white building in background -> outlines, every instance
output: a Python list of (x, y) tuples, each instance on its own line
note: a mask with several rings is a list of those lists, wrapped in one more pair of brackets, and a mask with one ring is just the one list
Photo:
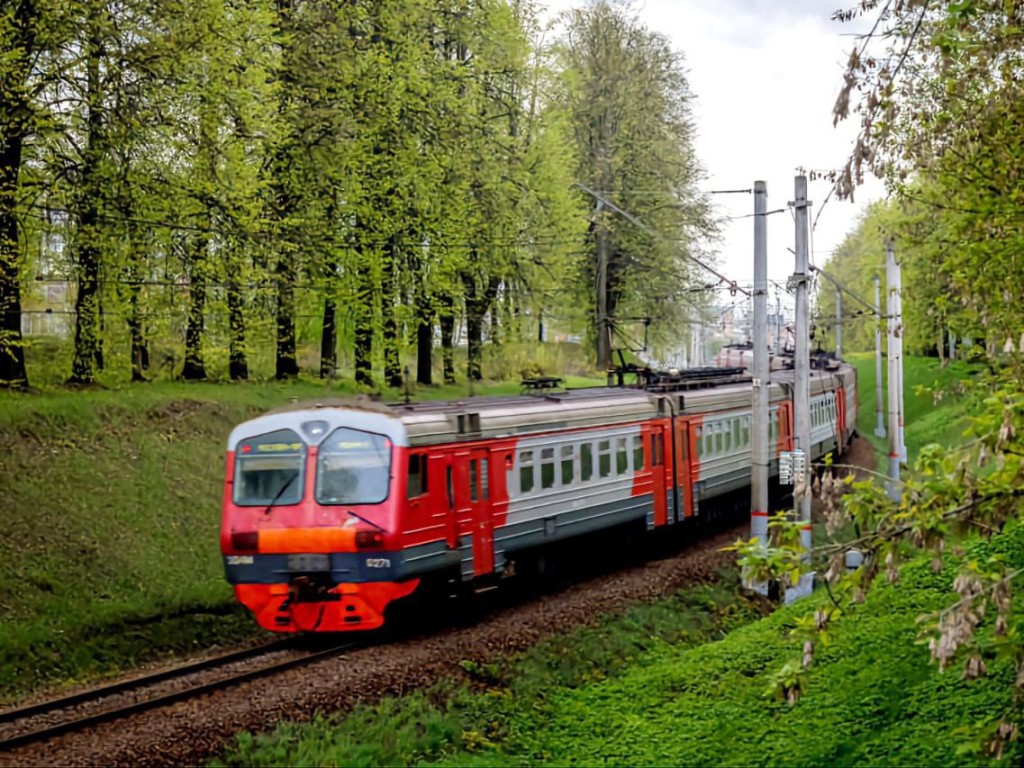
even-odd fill
[(52, 337), (65, 339), (70, 337), (74, 326), (73, 320), (74, 284), (64, 275), (66, 242), (61, 228), (66, 224), (66, 215), (51, 210), (48, 214), (48, 226), (44, 228), (41, 235), (34, 280), (30, 284), (22, 302), (21, 330), (24, 337)]

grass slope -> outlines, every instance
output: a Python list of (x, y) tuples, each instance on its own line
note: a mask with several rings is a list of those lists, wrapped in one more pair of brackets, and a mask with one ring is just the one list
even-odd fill
[[(827, 601), (823, 594), (755, 622), (741, 620), (748, 615), (737, 603), (717, 597), (706, 603), (710, 615), (694, 636), (651, 631), (650, 624), (636, 618), (648, 613), (699, 618), (700, 601), (684, 595), (671, 602), (637, 608), (630, 616), (609, 622), (596, 637), (584, 631), (545, 645), (478, 683), (476, 688), (448, 685), (306, 725), (285, 725), (262, 737), (243, 736), (222, 762), (228, 765), (536, 765), (874, 765), (897, 766), (990, 764), (973, 749), (957, 754), (967, 738), (957, 732), (1013, 707), (1014, 660), (988, 658), (989, 677), (966, 683), (957, 668), (940, 674), (929, 662), (927, 649), (917, 644), (916, 616), (948, 605), (956, 562), (935, 574), (924, 560), (908, 565), (898, 586), (879, 584), (865, 603), (838, 619), (830, 644), (819, 649), (800, 700), (790, 707), (771, 696), (773, 677), (787, 658), (799, 659), (800, 643), (788, 635), (798, 619)], [(1024, 527), (1017, 525), (990, 543), (972, 543), (966, 557), (981, 560), (998, 553), (1016, 566), (1024, 566)], [(1013, 745), (1003, 764), (1019, 765), (1024, 757), (1024, 742)], [(733, 631), (717, 642), (705, 642), (730, 625)]]
[[(292, 383), (198, 384), (160, 382), (108, 390), (53, 390), (40, 394), (0, 394), (0, 485), (5, 531), (0, 541), (0, 698), (10, 699), (38, 685), (103, 674), (170, 651), (178, 652), (265, 637), (233, 603), (219, 557), (219, 513), (225, 437), (235, 424), (272, 406), (325, 394), (323, 383), (300, 381)], [(464, 387), (436, 387), (419, 398), (466, 397)], [(477, 387), (478, 395), (519, 392), (517, 382)], [(567, 381), (573, 387), (593, 383), (578, 378)]]
[[(967, 426), (962, 409), (962, 400), (951, 396), (944, 396), (937, 402), (932, 392), (917, 393), (919, 388), (931, 390), (946, 390), (957, 382), (967, 380), (979, 370), (978, 366), (956, 361), (942, 369), (938, 358), (909, 356), (904, 360), (904, 396), (905, 418), (904, 434), (908, 452), (908, 459), (912, 465), (920, 448), (931, 443), (955, 445), (963, 442), (963, 433)], [(876, 438), (876, 395), (875, 356), (869, 353), (855, 353), (847, 356), (848, 360), (857, 369), (859, 410), (857, 424), (860, 434), (870, 440), (877, 450), (880, 468), (884, 469), (888, 448), (887, 438)], [(885, 382), (886, 371), (883, 359), (883, 421), (888, 429), (887, 406)]]

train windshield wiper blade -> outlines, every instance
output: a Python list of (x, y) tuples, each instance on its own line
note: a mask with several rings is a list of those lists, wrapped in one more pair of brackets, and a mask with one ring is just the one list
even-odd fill
[(264, 514), (269, 514), (271, 511), (273, 506), (275, 506), (285, 492), (299, 475), (301, 471), (295, 470), (282, 485), (264, 511)]
[(362, 516), (350, 509), (346, 511), (354, 517), (359, 520), (371, 526), (384, 533), (388, 532), (384, 527)]

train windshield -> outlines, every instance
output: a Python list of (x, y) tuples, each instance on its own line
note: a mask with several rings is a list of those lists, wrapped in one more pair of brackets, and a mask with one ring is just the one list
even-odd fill
[(303, 480), (306, 451), (305, 445), (297, 433), (291, 430), (281, 430), (241, 441), (236, 450), (236, 467), (234, 487), (235, 503), (242, 506), (294, 505), (302, 500)]
[(338, 428), (321, 445), (318, 452), (316, 490), (316, 502), (325, 505), (360, 505), (381, 503), (388, 497), (390, 482), (391, 442), (384, 436), (347, 428)]

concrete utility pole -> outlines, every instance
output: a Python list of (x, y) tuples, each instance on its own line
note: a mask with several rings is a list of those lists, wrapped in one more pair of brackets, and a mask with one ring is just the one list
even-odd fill
[(879, 275), (875, 274), (874, 278), (875, 298), (875, 348), (876, 390), (876, 421), (875, 436), (883, 438), (887, 435), (883, 416), (883, 402), (882, 355), (881, 330), (880, 281)]
[(836, 301), (836, 322), (835, 326), (836, 342), (835, 355), (837, 359), (841, 359), (842, 355), (842, 297), (840, 289), (836, 289), (835, 293)]
[(897, 340), (897, 288), (895, 252), (891, 240), (887, 245), (886, 257), (887, 297), (888, 384), (889, 458), (887, 492), (890, 499), (898, 503), (901, 498), (900, 478), (899, 411), (899, 357), (900, 353)]
[[(809, 273), (809, 210), (810, 203), (807, 199), (807, 176), (800, 175), (795, 178), (795, 243), (796, 259), (794, 279), (795, 287), (795, 330), (794, 376), (794, 424), (795, 448), (804, 452), (803, 471), (798, 477), (794, 472), (795, 493), (794, 498), (796, 515), (801, 524), (801, 544), (809, 554), (811, 547), (811, 464), (810, 369), (809, 298), (808, 293)], [(801, 579), (799, 586), (788, 591), (787, 600), (810, 594), (814, 575), (808, 574)]]
[(756, 537), (763, 546), (768, 546), (768, 480), (769, 460), (769, 351), (767, 343), (767, 191), (765, 181), (756, 181), (754, 186), (754, 254), (753, 319), (753, 397), (751, 426), (752, 448), (751, 536)]
[(775, 354), (777, 357), (781, 352), (782, 319), (781, 316), (781, 300), (778, 294), (778, 290), (776, 290), (776, 313)]
[(905, 438), (904, 380), (904, 354), (903, 345), (904, 329), (902, 323), (902, 283), (901, 266), (896, 259), (893, 249), (894, 278), (895, 282), (896, 332), (896, 343), (898, 351), (897, 360), (898, 424), (899, 428), (898, 437), (898, 444), (900, 460), (906, 463), (907, 457)]

